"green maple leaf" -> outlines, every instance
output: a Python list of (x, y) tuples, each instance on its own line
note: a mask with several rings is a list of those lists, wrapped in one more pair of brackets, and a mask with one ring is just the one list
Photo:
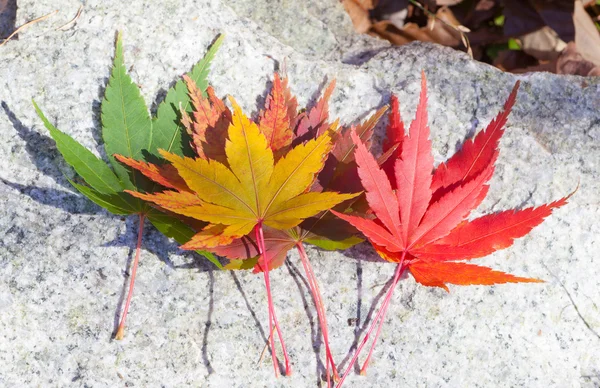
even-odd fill
[[(192, 110), (186, 84), (180, 80), (168, 91), (164, 101), (158, 107), (156, 117), (152, 118), (138, 87), (132, 80), (125, 67), (121, 34), (118, 33), (114, 61), (110, 77), (101, 106), (102, 133), (105, 150), (109, 160), (109, 165), (71, 137), (52, 125), (35, 102), (33, 104), (38, 115), (56, 143), (57, 148), (67, 162), (84, 181), (87, 186), (68, 180), (79, 192), (98, 205), (116, 215), (137, 215), (139, 219), (139, 234), (128, 297), (115, 338), (121, 339), (132, 293), (139, 256), (144, 222), (146, 218), (161, 232), (181, 244), (185, 243), (197, 232), (174, 215), (163, 213), (125, 192), (124, 190), (141, 191), (148, 192), (160, 188), (141, 174), (118, 162), (112, 155), (118, 154), (141, 160), (153, 159), (160, 148), (182, 156), (188, 155), (191, 151), (182, 137), (179, 108)], [(202, 60), (195, 65), (187, 75), (195, 81), (203, 92), (208, 84), (207, 78), (210, 65), (224, 37), (219, 35)], [(196, 251), (221, 269), (221, 263), (209, 252)]]

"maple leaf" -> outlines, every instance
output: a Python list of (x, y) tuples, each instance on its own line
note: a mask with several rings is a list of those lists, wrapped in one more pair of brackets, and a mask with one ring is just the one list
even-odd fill
[[(307, 112), (297, 114), (297, 101), (290, 91), (287, 78), (282, 79), (275, 73), (272, 88), (266, 100), (266, 109), (260, 112), (258, 124), (259, 130), (266, 138), (269, 146), (273, 152), (275, 161), (288, 153), (292, 139), (299, 139), (298, 133), (291, 128), (303, 128), (303, 134), (310, 132), (311, 137), (304, 140), (315, 139), (319, 135), (323, 134), (330, 126), (326, 121), (328, 117), (328, 100), (333, 90), (334, 82), (330, 84), (324, 96)], [(193, 108), (192, 115), (182, 111), (182, 122), (192, 139), (192, 147), (195, 151), (197, 156), (208, 161), (215, 160), (228, 167), (229, 163), (225, 154), (225, 141), (227, 137), (227, 131), (232, 122), (231, 112), (215, 95), (211, 87), (207, 88), (208, 99), (201, 93), (195, 85), (193, 80), (184, 77), (189, 93)], [(170, 165), (160, 166), (117, 155), (119, 161), (137, 170), (152, 180), (164, 186), (181, 191), (190, 191), (185, 182)], [(209, 142), (210, 137), (219, 141)], [(365, 126), (365, 130), (370, 130), (370, 126)], [(349, 137), (349, 131), (346, 131), (346, 137)], [(338, 148), (337, 141), (333, 146)], [(374, 125), (374, 120), (368, 125)]]
[[(326, 352), (326, 370), (327, 382), (330, 387), (330, 368), (335, 379), (339, 379), (329, 344), (326, 316), (317, 281), (303, 246), (304, 242), (316, 245), (325, 249), (345, 249), (363, 240), (357, 236), (358, 230), (326, 211), (303, 221), (299, 226), (284, 230), (264, 226), (264, 250), (266, 254), (259, 260), (261, 250), (254, 232), (229, 242), (230, 237), (223, 235), (224, 226), (212, 226), (197, 234), (194, 241), (204, 246), (208, 244), (207, 250), (228, 258), (231, 262), (224, 268), (229, 270), (252, 269), (257, 273), (277, 268), (283, 264), (290, 249), (297, 248), (304, 267), (317, 312)], [(301, 145), (324, 134), (331, 125), (327, 122), (329, 118), (328, 105), (335, 83), (331, 82), (323, 95), (314, 105), (301, 113), (297, 112), (297, 101), (291, 92), (287, 77), (282, 78), (275, 72), (271, 89), (267, 97), (264, 110), (260, 112), (258, 119), (258, 130), (264, 135), (276, 161), (287, 155), (293, 145)], [(310, 188), (309, 192), (321, 192), (325, 190), (352, 193), (362, 190), (356, 171), (351, 133), (356, 130), (364, 141), (370, 143), (374, 126), (388, 107), (383, 107), (366, 121), (350, 128), (343, 128), (337, 133), (332, 133), (334, 140), (325, 163)], [(182, 114), (185, 126), (192, 137), (196, 139), (195, 146), (199, 157), (206, 160), (217, 159), (224, 165), (229, 166), (225, 153), (224, 140), (218, 143), (205, 141), (211, 136), (226, 139), (223, 128), (226, 123), (231, 124), (232, 116), (208, 89), (209, 99), (196, 94), (194, 85), (187, 81), (194, 110), (193, 115)], [(157, 173), (158, 167), (121, 157), (121, 161), (139, 170), (151, 179), (182, 192), (182, 197), (175, 198), (170, 194), (154, 196), (155, 202), (181, 208), (189, 204), (190, 189), (185, 185), (176, 185), (176, 181), (164, 183), (164, 172)], [(336, 207), (341, 211), (347, 210), (355, 201), (349, 200)]]
[[(330, 387), (330, 367), (335, 380), (339, 378), (329, 344), (326, 315), (317, 280), (303, 245), (309, 243), (328, 250), (345, 249), (362, 241), (354, 227), (325, 211), (302, 222), (299, 226), (283, 231), (266, 227), (264, 231), (264, 245), (269, 258), (269, 263), (258, 262), (259, 250), (257, 240), (250, 235), (235, 240), (230, 244), (207, 249), (212, 252), (230, 259), (230, 263), (224, 269), (254, 269), (254, 273), (259, 273), (267, 269), (271, 270), (282, 266), (289, 250), (294, 248), (298, 250), (316, 308), (326, 353), (326, 379)], [(296, 114), (297, 103), (288, 87), (288, 78), (281, 80), (278, 74), (275, 74), (272, 88), (268, 98), (266, 110), (261, 113), (260, 130), (269, 137), (285, 139), (284, 141), (269, 143), (275, 155), (285, 155), (291, 143), (296, 144), (316, 138), (327, 129), (329, 116), (328, 101), (333, 91), (334, 82), (330, 83), (322, 97), (304, 113)], [(342, 128), (335, 136), (335, 140), (324, 166), (309, 190), (317, 193), (326, 190), (347, 193), (357, 192), (362, 190), (356, 171), (351, 133), (356, 131), (366, 143), (370, 143), (374, 127), (388, 107), (383, 107), (364, 122), (349, 128)], [(263, 117), (278, 117), (279, 124), (263, 129)], [(336, 207), (340, 212), (349, 209), (356, 202), (352, 200), (344, 202)], [(293, 132), (290, 123), (298, 123)]]
[[(161, 155), (173, 165), (189, 187), (202, 202), (188, 206), (172, 206), (183, 194), (177, 190), (160, 195), (128, 192), (134, 196), (153, 202), (168, 210), (214, 224), (226, 225), (219, 237), (234, 239), (254, 231), (256, 225), (264, 225), (277, 229), (288, 229), (297, 225), (305, 219), (348, 199), (354, 198), (357, 194), (342, 194), (331, 192), (315, 193), (306, 191), (323, 165), (324, 159), (331, 146), (332, 131), (327, 132), (315, 139), (295, 147), (276, 163), (266, 139), (257, 126), (244, 115), (236, 102), (232, 99), (234, 110), (232, 123), (229, 127), (225, 150), (228, 166), (210, 159), (182, 157), (162, 150)], [(197, 243), (193, 237), (183, 248), (194, 249), (210, 247), (210, 242)]]
[[(342, 128), (335, 134), (333, 145), (323, 168), (318, 174), (310, 191), (319, 192), (326, 190), (348, 193), (361, 191), (362, 187), (357, 178), (353, 151), (355, 146), (351, 139), (351, 132), (356, 131), (364, 141), (370, 144), (374, 126), (386, 111), (387, 107), (383, 107), (364, 122), (349, 128)], [(330, 83), (322, 97), (306, 113), (292, 114), (293, 110), (297, 104), (289, 91), (287, 78), (282, 79), (275, 73), (272, 89), (267, 100), (267, 109), (261, 114), (261, 118), (267, 115), (276, 116), (268, 111), (274, 107), (272, 101), (279, 101), (275, 109), (280, 112), (284, 110), (280, 107), (289, 107), (285, 110), (287, 117), (283, 122), (290, 123), (298, 123), (295, 131), (284, 125), (280, 126), (281, 137), (288, 139), (293, 134), (292, 142), (296, 143), (302, 136), (306, 141), (317, 137), (325, 131), (328, 117), (328, 101), (333, 90), (334, 82)], [(302, 222), (298, 227), (287, 232), (288, 242), (292, 247), (297, 243), (308, 242), (325, 249), (345, 249), (361, 241), (356, 235), (356, 229), (325, 212)], [(233, 259), (247, 259), (256, 256), (256, 251), (251, 247), (257, 243), (249, 236), (233, 243), (230, 251), (226, 245), (208, 249), (218, 254)], [(276, 257), (270, 255), (269, 270), (281, 266), (285, 258), (285, 252), (280, 252)], [(288, 145), (289, 140), (279, 146), (271, 146), (275, 154), (285, 155), (285, 150)], [(277, 240), (271, 240), (267, 237), (271, 232), (266, 228), (265, 233), (267, 248), (271, 242), (277, 246), (283, 237), (279, 232)], [(346, 200), (338, 210), (347, 210), (352, 203)], [(261, 272), (263, 267), (257, 263), (254, 268), (255, 272)], [(244, 243), (248, 246), (243, 250), (237, 249), (239, 245)], [(287, 96), (285, 101), (278, 96)], [(302, 122), (304, 129), (299, 130)]]
[[(269, 323), (271, 332), (274, 325), (283, 348), (287, 375), (291, 371), (287, 354), (272, 303), (269, 275), (270, 251), (265, 244), (264, 227), (280, 230), (286, 230), (296, 227), (304, 220), (347, 200), (354, 198), (357, 194), (343, 194), (332, 192), (307, 192), (323, 165), (331, 147), (336, 124), (324, 131), (320, 136), (293, 147), (276, 161), (272, 147), (278, 150), (291, 144), (291, 137), (283, 133), (289, 130), (289, 118), (272, 114), (273, 109), (287, 113), (286, 104), (280, 85), (276, 81), (273, 96), (269, 101), (267, 111), (262, 114), (260, 120), (261, 127), (247, 118), (232, 97), (233, 112), (224, 148), (225, 163), (207, 157), (204, 140), (200, 142), (204, 152), (196, 158), (183, 157), (161, 150), (161, 154), (175, 168), (187, 187), (178, 186), (175, 190), (148, 194), (128, 190), (131, 195), (151, 202), (168, 211), (210, 223), (205, 229), (198, 233), (182, 246), (183, 249), (199, 249), (212, 248), (227, 244), (254, 232), (256, 244), (256, 252), (262, 255), (256, 264), (263, 269), (269, 306)], [(153, 167), (149, 165), (137, 165), (125, 158), (120, 158), (132, 167), (136, 168), (152, 179), (165, 179), (163, 174), (151, 176)], [(271, 342), (275, 372), (277, 368), (272, 335)], [(268, 137), (260, 130), (266, 128)], [(209, 131), (204, 131), (206, 139)], [(186, 126), (193, 128), (192, 124)]]
[[(187, 113), (190, 104), (185, 85), (180, 80), (168, 91), (164, 101), (159, 105), (156, 117), (151, 118), (139, 89), (128, 74), (125, 67), (121, 34), (117, 36), (113, 67), (101, 106), (102, 130), (105, 151), (108, 155), (110, 166), (72, 138), (52, 125), (35, 102), (33, 104), (38, 115), (54, 140), (64, 159), (88, 185), (84, 185), (68, 180), (79, 192), (100, 206), (115, 214), (122, 215), (137, 215), (139, 220), (136, 254), (132, 264), (130, 283), (127, 297), (115, 338), (122, 339), (133, 291), (136, 273), (140, 255), (144, 223), (147, 218), (161, 233), (183, 244), (195, 234), (195, 230), (182, 221), (181, 217), (159, 211), (128, 194), (124, 190), (154, 191), (156, 185), (134, 171), (141, 166), (146, 166), (153, 181), (170, 188), (185, 189), (185, 183), (170, 165), (151, 165), (143, 161), (136, 161), (136, 168), (131, 169), (119, 162), (125, 157), (112, 157), (116, 153), (124, 155), (130, 160), (156, 157), (158, 147), (182, 155), (186, 151), (182, 141), (180, 126), (175, 107), (180, 105)], [(195, 83), (197, 93), (206, 88), (208, 69), (222, 41), (220, 36), (201, 61), (194, 66), (188, 76)], [(197, 251), (220, 268), (220, 262), (209, 252)]]
[(375, 218), (369, 218), (332, 211), (338, 216), (353, 225), (363, 233), (383, 259), (397, 264), (392, 284), (381, 307), (338, 385), (342, 384), (374, 328), (378, 326), (370, 351), (361, 369), (361, 374), (365, 372), (379, 334), (393, 291), (403, 272), (407, 269), (418, 283), (428, 286), (440, 287), (448, 291), (447, 284), (466, 285), (476, 284), (481, 285), (522, 282), (541, 282), (537, 279), (519, 277), (476, 265), (453, 261), (474, 259), (508, 247), (518, 238), (527, 234), (555, 209), (566, 204), (569, 196), (539, 207), (508, 211), (483, 216), (470, 221), (464, 219), (481, 203), (488, 191), (488, 182), (494, 171), (494, 164), (498, 156), (498, 147), (508, 115), (515, 102), (519, 83), (517, 82), (502, 111), (486, 128), (464, 144), (461, 150), (434, 170), (427, 121), (426, 79), (423, 72), (420, 97), (415, 118), (410, 126), (408, 135), (404, 135), (404, 128), (400, 119), (397, 101), (393, 99), (387, 142), (383, 149), (397, 145), (393, 169), (387, 163), (381, 168), (358, 135), (353, 134), (353, 140), (357, 147), (355, 152), (359, 176), (366, 193), (366, 199)]
[(390, 99), (391, 111), (389, 115), (389, 120), (386, 129), (386, 136), (383, 145), (382, 150), (384, 154), (389, 152), (389, 158), (382, 164), (382, 168), (388, 176), (392, 177), (391, 181), (392, 189), (396, 189), (396, 180), (393, 178), (394, 174), (394, 165), (396, 160), (400, 157), (401, 147), (405, 131), (403, 122), (401, 118), (399, 107), (399, 101), (396, 95), (392, 95)]
[(212, 87), (208, 86), (206, 90), (208, 97), (207, 99), (193, 80), (187, 76), (183, 77), (188, 89), (191, 102), (194, 109), (192, 119), (185, 109), (181, 108), (182, 122), (192, 139), (191, 145), (195, 152), (198, 156), (205, 159), (210, 158), (226, 164), (225, 145), (227, 130), (231, 122), (231, 112), (223, 102), (216, 96)]
[(266, 100), (266, 109), (260, 114), (259, 123), (260, 130), (266, 137), (269, 147), (276, 153), (280, 153), (285, 152), (292, 142), (293, 136), (292, 127), (292, 123), (296, 116), (297, 101), (291, 94), (287, 85), (287, 78), (282, 82), (278, 74), (274, 73), (273, 86)]
[(327, 87), (322, 95), (311, 109), (298, 114), (292, 122), (292, 128), (294, 128), (294, 143), (297, 144), (319, 135), (329, 126), (327, 121), (329, 117), (329, 101), (334, 90), (336, 83), (334, 79)]

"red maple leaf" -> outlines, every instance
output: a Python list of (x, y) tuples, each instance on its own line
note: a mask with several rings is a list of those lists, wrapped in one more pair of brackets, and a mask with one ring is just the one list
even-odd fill
[(397, 264), (392, 284), (377, 315), (339, 383), (338, 388), (352, 367), (373, 329), (378, 325), (371, 349), (360, 371), (365, 372), (384, 319), (394, 289), (404, 271), (408, 270), (417, 282), (427, 286), (441, 287), (448, 291), (447, 283), (459, 285), (485, 285), (521, 282), (542, 282), (537, 279), (519, 277), (480, 266), (454, 261), (478, 258), (513, 245), (514, 239), (524, 236), (555, 209), (566, 204), (569, 196), (539, 207), (520, 210), (510, 210), (477, 218), (471, 221), (464, 220), (484, 199), (488, 191), (488, 182), (494, 173), (494, 164), (498, 156), (498, 147), (508, 115), (515, 102), (519, 81), (515, 86), (502, 111), (486, 128), (464, 144), (461, 150), (434, 170), (426, 107), (426, 78), (422, 73), (422, 86), (416, 117), (410, 126), (408, 135), (404, 135), (404, 127), (401, 122), (396, 98), (392, 98), (392, 108), (388, 130), (388, 141), (384, 145), (384, 151), (396, 146), (393, 156), (384, 164), (382, 169), (357, 135), (352, 135), (356, 146), (355, 156), (358, 167), (358, 174), (366, 193), (366, 198), (374, 219), (334, 212), (338, 216), (351, 224), (363, 233), (383, 259)]

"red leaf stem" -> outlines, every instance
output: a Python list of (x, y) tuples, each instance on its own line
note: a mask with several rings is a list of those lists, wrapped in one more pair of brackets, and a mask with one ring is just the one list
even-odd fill
[(379, 324), (371, 349), (367, 358), (361, 370), (361, 374), (365, 373), (367, 365), (372, 353), (383, 322), (384, 320), (387, 309), (395, 288), (399, 280), (401, 275), (404, 271), (404, 260), (407, 252), (405, 251), (396, 269), (391, 286), (387, 293), (385, 298), (376, 316), (370, 326), (363, 340), (355, 352), (353, 357), (343, 375), (335, 388), (341, 388), (342, 385), (345, 379), (352, 369), (362, 349), (367, 342), (376, 325)]
[[(276, 316), (272, 298), (269, 273), (268, 257), (266, 251), (262, 223), (259, 222), (255, 228), (257, 242), (259, 246), (259, 250), (262, 257), (262, 262), (266, 264), (263, 272), (268, 301), (269, 317), (269, 332), (272, 334), (274, 325), (279, 338), (284, 356), (285, 366), (285, 375), (289, 376), (292, 372), (288, 355), (285, 345), (280, 327)], [(278, 376), (278, 370), (276, 354), (274, 343), (274, 338), (271, 334), (270, 339), (270, 343), (272, 358), (276, 376)]]
[(331, 366), (335, 381), (339, 380), (338, 372), (330, 349), (329, 343), (328, 328), (325, 309), (315, 275), (303, 245), (300, 241), (297, 246), (308, 281), (311, 293), (314, 300), (325, 346), (326, 352), (326, 372), (327, 386), (331, 387), (329, 368)]

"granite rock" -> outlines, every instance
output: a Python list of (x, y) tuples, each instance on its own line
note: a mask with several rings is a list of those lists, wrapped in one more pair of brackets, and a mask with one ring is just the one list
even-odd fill
[[(346, 123), (355, 122), (387, 102), (391, 91), (399, 95), (403, 117), (414, 116), (421, 69), (428, 73), (430, 121), (436, 163), (444, 160), (497, 113), (517, 78), (523, 85), (502, 144), (497, 171), (480, 213), (541, 204), (565, 195), (580, 185), (570, 202), (515, 245), (478, 262), (519, 275), (543, 278), (547, 283), (488, 287), (451, 287), (451, 292), (421, 287), (409, 275), (398, 286), (367, 376), (351, 375), (346, 386), (379, 387), (600, 386), (600, 265), (597, 254), (600, 244), (600, 79), (538, 74), (516, 76), (502, 73), (452, 50), (424, 43), (395, 48), (367, 37), (353, 36), (349, 20), (335, 0), (317, 2), (210, 0), (147, 2), (140, 0), (87, 1), (76, 25), (66, 31), (54, 30), (73, 18), (81, 2), (74, 0), (42, 1), (20, 0), (16, 25), (59, 8), (60, 13), (21, 32), (19, 38), (0, 48), (0, 314), (0, 385), (8, 387), (36, 386), (295, 387), (319, 386), (323, 357), (315, 313), (295, 251), (284, 267), (272, 273), (275, 303), (293, 363), (294, 375), (275, 380), (268, 356), (257, 366), (268, 333), (265, 291), (261, 277), (247, 273), (220, 272), (148, 227), (126, 337), (122, 342), (110, 341), (136, 235), (136, 219), (111, 216), (75, 193), (63, 176), (71, 174), (30, 105), (33, 96), (53, 122), (99, 155), (99, 105), (110, 67), (116, 30), (123, 30), (126, 64), (152, 110), (170, 85), (199, 59), (218, 32), (227, 34), (209, 77), (219, 95), (233, 94), (247, 112), (257, 113), (271, 75), (285, 61), (292, 88), (302, 104), (315, 98), (325, 81), (336, 77), (338, 86), (332, 98), (332, 113)], [(360, 334), (382, 287), (393, 273), (393, 266), (379, 261), (365, 243), (343, 253), (307, 249), (323, 291), (335, 360), (346, 367), (354, 339)]]
[(367, 60), (380, 51), (391, 46), (386, 40), (375, 39), (363, 34), (357, 34), (354, 30), (352, 23), (341, 2), (337, 1), (321, 1), (317, 0), (301, 1), (280, 0), (273, 1), (231, 0), (222, 1), (228, 5), (239, 15), (255, 22), (260, 28), (274, 37), (283, 44), (291, 47), (306, 58), (322, 60), (338, 60), (342, 62), (356, 64)]

